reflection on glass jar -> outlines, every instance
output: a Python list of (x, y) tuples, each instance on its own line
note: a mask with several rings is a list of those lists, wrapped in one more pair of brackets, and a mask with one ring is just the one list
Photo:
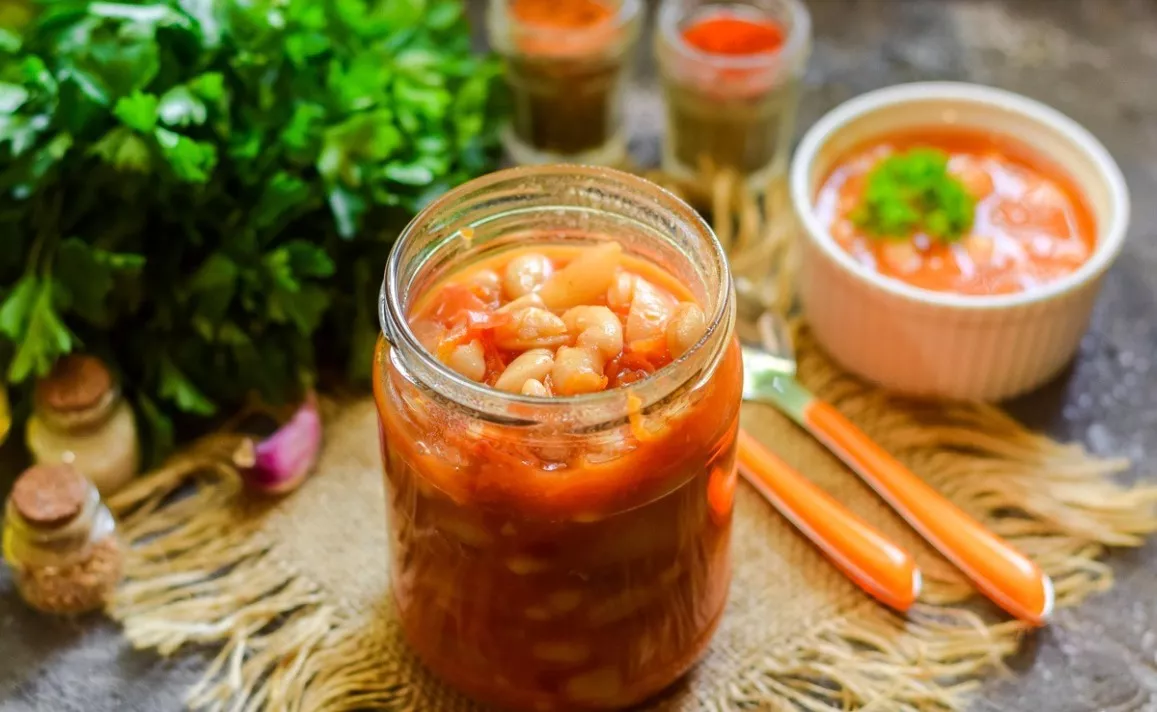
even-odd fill
[(641, 6), (640, 0), (494, 0), (490, 3), (489, 26), (491, 44), (504, 59), (514, 114), (504, 140), (511, 157), (519, 164), (566, 162), (619, 166), (627, 156), (622, 107), (623, 83), (639, 33)]
[(747, 178), (751, 186), (763, 189), (768, 179), (784, 172), (794, 130), (800, 83), (810, 49), (810, 17), (800, 0), (746, 0), (739, 2), (719, 2), (715, 0), (665, 0), (660, 10), (655, 43), (667, 102), (668, 122), (663, 161), (665, 170), (689, 179), (707, 170), (730, 169)]
[[(469, 695), (502, 708), (526, 710), (619, 708), (644, 700), (674, 682), (702, 655), (723, 612), (729, 582), (734, 453), (742, 375), (734, 335), (734, 302), (724, 256), (709, 229), (689, 207), (642, 179), (605, 169), (568, 166), (507, 170), (467, 184), (432, 205), (410, 224), (392, 253), (382, 294), (383, 335), (376, 358), (375, 393), (380, 413), (390, 519), (393, 589), (409, 643), (432, 670)], [(459, 360), (438, 330), (444, 304), (485, 304), (469, 314), (470, 328), (485, 328), (509, 301), (535, 302), (545, 324), (560, 313), (586, 331), (595, 314), (619, 313), (624, 331), (644, 329), (626, 303), (642, 299), (667, 321), (649, 323), (663, 337), (652, 341), (662, 367), (635, 376), (625, 356), (648, 340), (641, 333), (610, 340), (517, 331), (530, 353), (515, 381), (537, 383), (532, 389), (502, 383), (513, 353), (477, 338)], [(538, 358), (562, 361), (567, 351), (622, 351), (603, 363), (609, 377), (581, 395), (558, 396), (563, 373), (542, 369)], [(570, 265), (590, 266), (615, 254), (615, 264), (576, 280)], [(664, 292), (702, 307), (702, 322), (688, 305), (660, 309)], [(620, 275), (634, 275), (635, 295), (624, 295)], [(589, 309), (587, 322), (573, 315), (576, 305)]]

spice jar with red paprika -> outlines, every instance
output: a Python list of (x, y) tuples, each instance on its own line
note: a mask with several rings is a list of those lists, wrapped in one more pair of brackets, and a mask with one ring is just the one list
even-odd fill
[(709, 0), (665, 0), (660, 9), (655, 42), (667, 105), (668, 127), (662, 162), (666, 171), (689, 179), (711, 170), (731, 170), (745, 178), (750, 186), (760, 188), (786, 168), (799, 96), (799, 85), (810, 49), (811, 18), (800, 0), (746, 0), (739, 2), (720, 2)]
[(622, 110), (624, 82), (640, 30), (641, 0), (493, 0), (490, 4), (488, 22), (491, 44), (504, 59), (512, 103), (512, 120), (504, 135), (504, 143), (512, 159), (518, 164), (540, 164), (564, 162), (615, 166), (625, 162), (627, 141)]

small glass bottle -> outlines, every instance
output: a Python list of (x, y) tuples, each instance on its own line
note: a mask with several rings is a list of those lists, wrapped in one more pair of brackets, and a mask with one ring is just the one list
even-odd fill
[(3, 535), (3, 555), (12, 570), (17, 589), (31, 606), (45, 612), (57, 614), (80, 614), (104, 607), (121, 578), (123, 571), (123, 550), (116, 534), (115, 520), (93, 485), (68, 464), (33, 466), (18, 478), (6, 504)]
[(491, 45), (504, 58), (513, 107), (512, 121), (503, 138), (511, 158), (518, 164), (540, 164), (564, 162), (616, 166), (625, 162), (627, 142), (622, 107), (623, 84), (640, 31), (641, 0), (492, 0), (488, 18)]
[(656, 48), (667, 104), (668, 123), (663, 155), (663, 168), (674, 175), (692, 180), (711, 170), (734, 170), (754, 189), (763, 189), (771, 178), (784, 173), (795, 126), (800, 82), (810, 50), (811, 19), (801, 0), (665, 0), (660, 10), (656, 35)]
[(140, 456), (136, 425), (131, 408), (124, 400), (107, 367), (96, 357), (72, 354), (60, 360), (49, 375), (39, 381), (35, 390), (34, 411), (26, 426), (26, 442), (36, 462), (43, 464), (70, 463), (96, 486), (102, 495), (107, 496), (122, 488), (138, 471)]

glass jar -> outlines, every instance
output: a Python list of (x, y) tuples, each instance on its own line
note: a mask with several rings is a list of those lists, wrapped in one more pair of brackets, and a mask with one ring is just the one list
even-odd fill
[[(734, 333), (734, 296), (724, 254), (709, 228), (688, 205), (643, 179), (601, 167), (548, 166), (507, 170), (465, 184), (427, 207), (405, 230), (391, 253), (381, 294), (382, 336), (375, 361), (374, 389), (380, 416), (390, 522), (393, 591), (408, 640), (421, 659), (442, 678), (480, 700), (509, 710), (615, 709), (642, 701), (675, 681), (702, 655), (722, 615), (730, 579), (729, 548), (742, 369)], [(681, 280), (704, 309), (710, 325), (699, 343), (666, 367), (630, 386), (578, 396), (539, 398), (500, 392), (455, 374), (422, 348), (406, 319), (415, 303), (446, 276), (477, 260), (528, 244), (589, 245), (611, 240)]]
[(639, 35), (641, 11), (641, 0), (552, 0), (559, 5), (588, 5), (587, 12), (551, 6), (547, 0), (493, 0), (489, 7), (488, 23), (491, 45), (504, 59), (512, 103), (512, 120), (504, 135), (504, 143), (513, 161), (523, 165), (565, 162), (615, 166), (625, 163), (627, 143), (623, 112), (623, 85)]
[(26, 442), (36, 462), (43, 464), (69, 463), (74, 466), (97, 487), (102, 495), (107, 496), (122, 488), (139, 471), (140, 453), (135, 420), (130, 406), (123, 398), (108, 369), (98, 358), (84, 355), (70, 355), (60, 360), (49, 374), (38, 382), (34, 398), (34, 410), (26, 425)]
[(44, 612), (58, 614), (80, 614), (104, 607), (122, 577), (123, 553), (112, 514), (103, 503), (96, 488), (69, 465), (38, 465), (29, 469), (18, 478), (6, 504), (3, 533), (3, 554), (12, 571), (18, 591), (30, 605)]
[[(784, 173), (794, 132), (800, 84), (810, 50), (811, 18), (805, 6), (798, 0), (665, 0), (659, 11), (655, 43), (667, 106), (667, 131), (663, 152), (663, 169), (681, 178), (692, 179), (722, 168), (738, 173), (754, 188), (763, 189), (770, 179)], [(745, 51), (751, 39), (729, 27), (714, 27), (716, 44), (727, 46), (730, 38), (733, 43), (728, 52), (705, 50), (689, 42), (687, 32), (701, 22), (721, 19), (775, 28), (780, 39), (773, 51)]]

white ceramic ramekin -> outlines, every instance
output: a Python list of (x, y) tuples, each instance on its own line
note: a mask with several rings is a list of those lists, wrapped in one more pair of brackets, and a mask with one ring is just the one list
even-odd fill
[[(1102, 144), (1080, 125), (1048, 106), (1015, 94), (983, 86), (955, 83), (914, 83), (869, 92), (836, 108), (811, 128), (794, 155), (790, 176), (792, 201), (805, 232), (800, 289), (805, 315), (821, 345), (846, 369), (890, 389), (910, 395), (993, 401), (1008, 398), (1035, 388), (1058, 374), (1073, 356), (1086, 329), (1103, 276), (1122, 248), (1129, 217), (1129, 196), (1121, 171)], [(1014, 295), (972, 296), (926, 291), (875, 273), (855, 262), (832, 238), (812, 210), (817, 189), (837, 160), (862, 143), (911, 128), (953, 126), (1001, 133), (1018, 139), (1068, 173), (1089, 200), (1097, 225), (1097, 246), (1091, 258), (1076, 272), (1042, 288)]]

